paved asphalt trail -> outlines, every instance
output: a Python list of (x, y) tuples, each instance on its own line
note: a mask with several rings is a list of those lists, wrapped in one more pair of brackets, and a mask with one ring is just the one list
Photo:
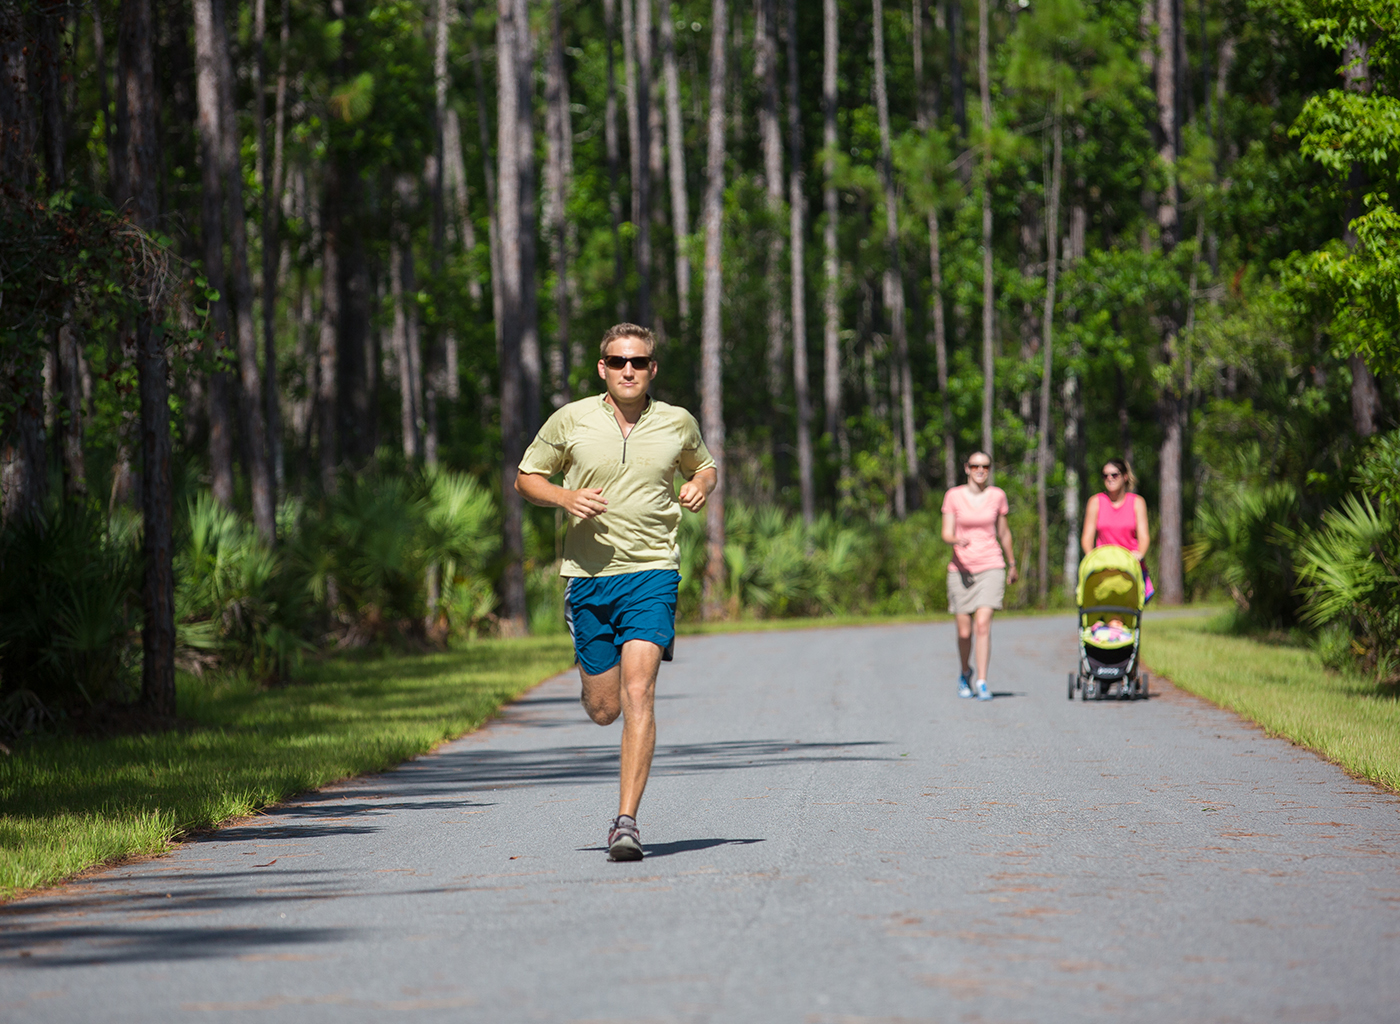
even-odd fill
[(1400, 801), (1200, 701), (1164, 687), (1149, 703), (1067, 703), (1064, 677), (1073, 658), (1073, 623), (1060, 617), (998, 621), (991, 704), (956, 698), (948, 623), (684, 638), (659, 687), (660, 748), (639, 824), (650, 855), (640, 864), (608, 864), (601, 844), (614, 804), (617, 725), (603, 731), (584, 719), (572, 675), (544, 683), (487, 728), (396, 770), (311, 794), (158, 858), (102, 873), (0, 909), (0, 1020), (29, 1021), (434, 1021), (803, 1022), (813, 1024), (936, 1021), (1395, 1021), (1399, 1015)]

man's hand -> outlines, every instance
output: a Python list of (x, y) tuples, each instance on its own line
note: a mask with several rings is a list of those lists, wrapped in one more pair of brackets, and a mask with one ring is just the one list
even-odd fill
[(694, 480), (685, 482), (679, 492), (678, 498), (681, 505), (691, 512), (698, 512), (706, 505), (708, 493), (701, 485)]
[(678, 495), (679, 502), (686, 509), (692, 512), (699, 512), (706, 506), (708, 495), (717, 487), (718, 477), (715, 467), (709, 467), (698, 472), (688, 481), (683, 484)]
[(559, 501), (559, 507), (577, 519), (588, 520), (599, 515), (607, 510), (607, 500), (602, 497), (601, 488), (586, 488), (575, 490), (564, 490)]

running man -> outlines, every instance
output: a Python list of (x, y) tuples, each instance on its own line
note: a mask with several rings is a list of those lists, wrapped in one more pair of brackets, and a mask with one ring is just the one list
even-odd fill
[[(574, 641), (582, 684), (582, 704), (593, 721), (606, 727), (622, 715), (619, 805), (607, 839), (610, 860), (639, 860), (643, 855), (636, 815), (649, 774), (655, 743), (654, 692), (659, 663), (672, 660), (679, 571), (678, 529), (682, 508), (699, 513), (718, 480), (715, 465), (691, 413), (649, 397), (648, 390), (658, 370), (652, 332), (627, 322), (610, 328), (601, 340), (598, 370), (607, 394), (572, 402), (552, 414), (522, 458), (514, 487), (534, 505), (562, 508), (569, 516), (561, 573), (566, 579), (565, 613)], [(678, 470), (685, 479), (677, 495), (672, 483)], [(563, 472), (563, 487), (549, 480)]]

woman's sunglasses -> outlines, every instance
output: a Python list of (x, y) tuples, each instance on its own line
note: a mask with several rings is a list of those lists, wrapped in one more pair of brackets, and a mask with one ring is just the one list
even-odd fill
[(971, 470), (988, 470), (991, 468), (989, 463), (987, 464), (972, 464), (970, 463), (966, 465), (966, 469)]
[(651, 356), (635, 356), (631, 357), (615, 356), (606, 356), (603, 361), (608, 368), (615, 370), (621, 370), (629, 364), (636, 370), (647, 370), (653, 361)]
[(1111, 472), (1103, 472), (1103, 479), (1115, 479), (1120, 478), (1122, 474), (1116, 471)]

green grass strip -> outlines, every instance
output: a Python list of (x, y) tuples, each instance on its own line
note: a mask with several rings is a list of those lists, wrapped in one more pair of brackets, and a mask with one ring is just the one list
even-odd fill
[(1150, 671), (1167, 676), (1175, 685), (1254, 721), (1269, 733), (1313, 750), (1354, 775), (1400, 791), (1400, 703), (1392, 693), (1380, 689), (1374, 681), (1326, 670), (1312, 651), (1301, 647), (1276, 645), (1228, 633), (1228, 617), (1207, 618), (1160, 618), (1144, 629), (1143, 658)]
[(259, 690), (245, 682), (180, 680), (179, 715), (195, 725), (188, 731), (97, 740), (50, 738), (31, 742), (0, 762), (0, 900), (127, 856), (157, 853), (182, 834), (252, 812), (295, 794), (359, 774), (386, 769), (478, 727), (502, 705), (542, 679), (568, 668), (573, 656), (568, 636), (480, 642), (442, 654), (336, 659), (310, 669), (306, 678), (280, 690)]

